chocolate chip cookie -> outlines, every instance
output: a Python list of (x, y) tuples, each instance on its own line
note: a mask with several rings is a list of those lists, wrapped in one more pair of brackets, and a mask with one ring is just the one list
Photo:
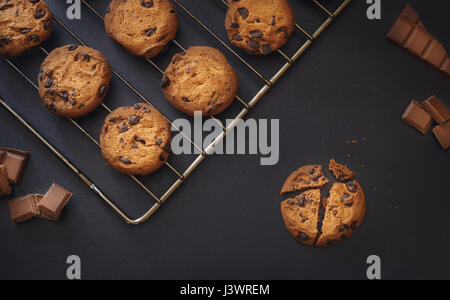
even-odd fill
[(39, 94), (44, 103), (49, 110), (54, 113), (69, 118), (75, 118), (84, 116), (88, 114), (98, 107), (102, 102), (108, 90), (112, 74), (111, 69), (105, 57), (98, 51), (88, 47), (72, 45), (68, 45), (56, 49), (51, 52), (44, 61), (42, 65), (38, 76), (39, 86)]
[[(364, 218), (366, 210), (366, 202), (363, 190), (357, 181), (339, 182), (334, 184), (329, 192), (329, 197), (321, 199), (321, 192), (320, 188), (325, 186), (328, 180), (324, 175), (321, 166), (315, 165), (310, 165), (301, 168), (294, 172), (288, 179), (282, 189), (282, 194), (290, 192), (301, 192), (301, 194), (290, 198), (282, 202), (281, 207), (282, 216), (286, 227), (293, 237), (303, 244), (318, 247), (324, 247), (331, 246), (351, 236), (360, 226)], [(312, 183), (310, 177), (314, 174), (322, 179), (317, 182)], [(337, 176), (340, 181), (343, 176)], [(309, 184), (304, 181), (309, 181)]]
[(216, 115), (222, 112), (231, 105), (237, 93), (239, 84), (237, 74), (227, 61), (224, 55), (219, 51), (213, 48), (201, 46), (191, 47), (185, 52), (175, 55), (170, 64), (164, 73), (161, 85), (165, 96), (172, 105), (179, 110), (193, 117), (195, 111), (200, 111), (203, 116), (211, 116)]
[(52, 15), (46, 3), (42, 0), (0, 0), (0, 56), (17, 56), (21, 54), (26, 50), (38, 45), (47, 40), (51, 33), (53, 25)]
[(174, 39), (178, 28), (178, 18), (176, 9), (169, 0), (113, 0), (110, 5), (107, 13), (105, 17), (105, 26), (108, 36), (120, 44), (133, 55), (149, 58), (157, 56), (160, 52), (164, 50), (168, 43)]
[(225, 25), (228, 36), (230, 40), (234, 45), (251, 54), (260, 55), (265, 55), (277, 50), (285, 44), (293, 32), (295, 23), (293, 11), (287, 0), (229, 0), (229, 8), (226, 17)]
[(107, 116), (100, 137), (100, 144), (103, 156), (107, 161), (110, 166), (123, 173), (134, 175), (147, 175), (156, 171), (167, 161), (171, 148), (171, 130), (169, 122), (165, 119), (163, 115), (150, 105), (139, 103), (129, 107), (122, 107), (115, 110)]
[(291, 235), (301, 243), (310, 246), (314, 245), (318, 232), (317, 225), (319, 221), (319, 212), (321, 208), (321, 192), (317, 189), (304, 192), (296, 197), (288, 199), (281, 203), (281, 211), (284, 222)]

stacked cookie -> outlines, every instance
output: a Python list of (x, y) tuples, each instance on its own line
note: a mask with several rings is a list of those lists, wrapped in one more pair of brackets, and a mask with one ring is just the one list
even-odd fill
[(290, 175), (284, 184), (280, 195), (287, 195), (298, 194), (287, 199), (281, 203), (281, 211), (284, 222), (291, 235), (299, 242), (306, 245), (320, 247), (330, 246), (351, 236), (359, 227), (364, 219), (366, 208), (365, 196), (360, 184), (354, 179), (354, 173), (345, 166), (330, 160), (329, 169), (340, 182), (334, 184), (329, 191), (329, 198), (322, 198), (322, 189), (328, 182), (320, 165), (309, 165), (300, 168)]

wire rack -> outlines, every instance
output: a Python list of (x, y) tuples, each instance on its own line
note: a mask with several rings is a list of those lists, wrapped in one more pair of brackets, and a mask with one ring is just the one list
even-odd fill
[[(286, 72), (301, 56), (305, 51), (321, 34), (345, 8), (352, 0), (343, 0), (335, 11), (330, 11), (327, 7), (317, 0), (311, 1), (327, 15), (327, 19), (311, 34), (305, 28), (296, 23), (295, 27), (298, 32), (306, 37), (306, 41), (299, 47), (291, 57), (282, 50), (278, 50), (278, 54), (285, 61), (282, 67), (270, 78), (266, 77), (221, 38), (178, 0), (172, 0), (177, 6), (214, 39), (221, 44), (241, 63), (265, 83), (248, 103), (237, 95), (235, 100), (243, 105), (243, 109), (234, 117), (233, 121), (224, 126), (220, 121), (213, 117), (223, 129), (222, 133), (217, 136), (212, 143), (204, 148), (193, 141), (174, 125), (172, 121), (165, 116), (171, 125), (174, 131), (176, 131), (189, 141), (200, 153), (190, 165), (183, 171), (178, 170), (167, 161), (166, 166), (175, 174), (176, 179), (160, 198), (136, 176), (129, 176), (133, 181), (149, 195), (153, 205), (139, 217), (133, 219), (99, 188), (92, 179), (88, 178), (82, 171), (44, 137), (4, 100), (0, 96), (0, 104), (17, 119), (53, 153), (68, 167), (99, 197), (128, 224), (138, 225), (149, 219), (169, 198), (201, 163), (207, 157), (212, 154), (216, 146), (226, 137), (229, 132), (235, 128), (239, 121), (245, 117), (262, 97), (271, 89)], [(112, 67), (113, 76), (115, 76), (124, 84), (138, 97), (143, 101), (153, 106), (150, 101), (140, 92), (123, 76)], [(89, 46), (57, 17), (53, 16), (55, 22), (71, 36), (82, 45)], [(67, 120), (80, 130), (94, 145), (99, 146), (99, 142), (78, 122), (72, 119)], [(37, 90), (38, 86), (18, 67), (8, 58), (3, 59), (30, 84)], [(98, 17), (99, 21), (105, 20), (103, 16), (89, 3), (85, 0), (81, 0), (83, 5)], [(150, 59), (144, 59), (160, 73), (163, 74), (163, 69)], [(180, 50), (185, 51), (184, 47), (176, 39), (171, 43)], [(108, 113), (113, 110), (102, 102), (102, 106)], [(47, 56), (49, 51), (40, 45), (41, 51)], [(227, 6), (227, 0), (216, 0)]]

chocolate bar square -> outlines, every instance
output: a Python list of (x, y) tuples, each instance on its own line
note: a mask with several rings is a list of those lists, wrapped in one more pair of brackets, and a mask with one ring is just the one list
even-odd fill
[(404, 45), (408, 51), (409, 50), (412, 53), (418, 56), (422, 56), (427, 49), (432, 39), (432, 36), (427, 32), (419, 27), (416, 27), (411, 34), (409, 38)]
[(447, 55), (446, 51), (442, 45), (435, 39), (433, 39), (430, 44), (428, 48), (423, 55), (422, 58), (432, 65), (437, 68), (440, 68), (447, 57)]
[(402, 119), (404, 122), (420, 131), (422, 134), (426, 134), (430, 127), (433, 121), (432, 117), (428, 113), (422, 106), (421, 104), (414, 100), (412, 100), (410, 104), (407, 108), (402, 117)]
[(6, 166), (2, 165), (0, 165), (0, 197), (6, 196), (12, 194), (12, 190), (10, 184), (8, 180)]
[(24, 222), (34, 217), (39, 216), (39, 210), (36, 205), (35, 201), (33, 201), (32, 195), (29, 195), (18, 198), (9, 201), (9, 207), (12, 221), (15, 223), (19, 223)]
[(443, 102), (442, 102), (435, 96), (433, 96), (423, 102), (422, 104), (424, 108), (433, 118), (437, 123), (442, 124), (450, 120), (450, 111)]
[(54, 220), (59, 220), (62, 210), (65, 206), (70, 200), (73, 194), (60, 186), (56, 184), (53, 184), (44, 196), (38, 203), (38, 207), (43, 217), (47, 219)]
[(436, 126), (433, 130), (433, 132), (436, 137), (444, 150), (446, 150), (450, 145), (450, 121), (449, 121), (445, 123), (446, 124)]
[(393, 42), (401, 46), (403, 46), (411, 34), (414, 29), (414, 25), (409, 22), (404, 20), (403, 18), (399, 18), (389, 32), (386, 37), (392, 42)]
[(1, 160), (0, 159), (0, 164), (5, 165), (7, 169), (8, 179), (11, 183), (17, 184), (20, 180), (21, 177), (30, 153), (18, 150), (6, 148), (1, 148), (0, 150), (4, 153), (0, 156), (3, 156)]

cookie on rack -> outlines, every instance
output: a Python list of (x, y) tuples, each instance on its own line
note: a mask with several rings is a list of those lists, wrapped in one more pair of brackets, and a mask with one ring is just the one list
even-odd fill
[(164, 73), (161, 85), (165, 96), (172, 105), (179, 110), (193, 117), (195, 111), (201, 112), (203, 116), (211, 116), (216, 115), (222, 112), (231, 105), (237, 94), (239, 83), (237, 74), (227, 61), (224, 55), (216, 49), (203, 46), (197, 46), (188, 48), (187, 52), (176, 54), (173, 58), (170, 64)]
[(252, 0), (228, 0), (229, 8), (226, 17), (225, 25), (228, 36), (231, 42), (239, 48), (251, 54), (258, 55), (266, 55), (277, 50), (286, 44), (294, 29), (295, 23), (293, 11), (287, 0), (260, 0), (256, 1)]
[(174, 39), (178, 28), (178, 18), (176, 9), (169, 0), (131, 0), (127, 1), (121, 0), (113, 0), (110, 4), (105, 19), (105, 25), (106, 31), (109, 37), (120, 44), (133, 55), (151, 58), (156, 56), (165, 49), (168, 43)]
[(46, 58), (41, 66), (40, 72), (38, 76), (40, 96), (47, 108), (54, 113), (69, 118), (75, 118), (84, 116), (88, 114), (98, 107), (102, 102), (108, 90), (112, 74), (111, 69), (107, 60), (99, 51), (85, 46), (68, 45), (53, 50)]
[(319, 236), (315, 245), (317, 247), (324, 247), (331, 246), (342, 240), (349, 238), (353, 233), (357, 231), (363, 220), (366, 212), (366, 202), (364, 193), (361, 187), (357, 181), (353, 181), (346, 183), (338, 183), (334, 184), (330, 191), (330, 197), (324, 200), (325, 214)]
[(139, 103), (129, 107), (122, 107), (115, 110), (106, 117), (100, 138), (100, 146), (104, 157), (110, 166), (123, 173), (131, 175), (147, 175), (156, 171), (167, 161), (171, 148), (171, 129), (170, 124), (165, 117), (152, 106), (143, 103)]
[(21, 54), (26, 50), (38, 45), (47, 40), (51, 33), (53, 25), (53, 20), (52, 15), (46, 3), (42, 0), (0, 0), (0, 56), (17, 56)]

